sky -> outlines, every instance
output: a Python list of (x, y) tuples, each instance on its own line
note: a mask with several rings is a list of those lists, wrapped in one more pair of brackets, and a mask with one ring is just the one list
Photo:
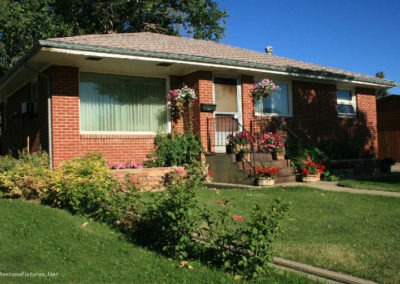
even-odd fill
[[(264, 52), (266, 46), (272, 46), (274, 55), (341, 69), (373, 76), (380, 71), (385, 72), (385, 78), (400, 83), (400, 0), (215, 0), (221, 8), (226, 8), (228, 15), (224, 39), (219, 41), (225, 44), (257, 51)], [(389, 89), (390, 94), (400, 94), (400, 87)]]

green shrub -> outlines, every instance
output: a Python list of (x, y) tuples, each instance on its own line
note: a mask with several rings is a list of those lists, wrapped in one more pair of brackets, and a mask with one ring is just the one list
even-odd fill
[(20, 198), (33, 199), (42, 197), (46, 193), (51, 174), (49, 167), (49, 159), (46, 152), (41, 151), (31, 154), (23, 152), (19, 153), (19, 159), (15, 159), (10, 156), (1, 157), (0, 162), (0, 192), (3, 197), (14, 198)]
[(113, 192), (118, 192), (119, 190), (116, 180), (113, 177), (111, 172), (107, 167), (102, 155), (98, 153), (89, 153), (83, 157), (71, 159), (64, 162), (58, 170), (54, 171), (52, 178), (51, 185), (47, 194), (43, 199), (43, 202), (59, 208), (65, 208), (74, 213), (78, 213), (96, 219), (103, 219), (105, 214), (105, 206), (109, 201)]
[(139, 240), (171, 257), (183, 260), (194, 255), (194, 248), (196, 244), (193, 239), (193, 234), (198, 219), (195, 213), (197, 207), (197, 203), (194, 196), (195, 185), (190, 179), (185, 171), (177, 170), (165, 176), (164, 183), (166, 190), (155, 195), (148, 205), (148, 211), (143, 214), (137, 233)]
[(198, 137), (191, 133), (178, 134), (178, 133), (167, 134), (163, 133), (157, 133), (155, 140), (155, 150), (148, 156), (148, 160), (143, 163), (147, 167), (157, 167), (178, 166), (182, 166), (186, 164), (191, 164), (195, 162), (200, 160), (200, 156), (203, 151), (203, 149), (199, 140)]
[(244, 217), (237, 215), (231, 215), (226, 208), (227, 201), (218, 201), (222, 208), (213, 214), (204, 210), (202, 215), (203, 225), (198, 234), (206, 245), (206, 249), (204, 253), (209, 261), (218, 267), (222, 267), (228, 272), (237, 274), (240, 273), (245, 279), (253, 279), (262, 278), (267, 276), (268, 263), (272, 261), (273, 253), (273, 243), (280, 229), (280, 222), (283, 218), (288, 210), (288, 205), (276, 200), (270, 209), (266, 210), (256, 204), (247, 223), (243, 223)]
[(16, 159), (10, 154), (4, 156), (0, 156), (0, 173), (3, 173), (8, 171), (14, 167), (18, 162), (18, 159)]

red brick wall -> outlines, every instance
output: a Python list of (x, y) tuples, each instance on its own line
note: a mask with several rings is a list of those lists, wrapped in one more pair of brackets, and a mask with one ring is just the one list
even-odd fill
[(241, 78), (242, 103), (242, 111), (243, 127), (248, 130), (250, 130), (250, 120), (254, 119), (254, 115), (255, 111), (254, 106), (254, 99), (251, 92), (254, 86), (254, 78), (251, 76), (247, 76), (243, 75)]
[(79, 101), (79, 71), (77, 68), (60, 66), (52, 66), (48, 71), (52, 78), (52, 97), (53, 151), (53, 162), (56, 167), (64, 160), (78, 156), (82, 156), (88, 152), (94, 151), (103, 153), (106, 160), (112, 162), (127, 162), (129, 161), (142, 162), (154, 147), (154, 135), (102, 135), (80, 134)]
[[(213, 104), (213, 88), (212, 73), (207, 71), (198, 71), (182, 77), (178, 76), (171, 76), (170, 80), (171, 84), (171, 89), (178, 88), (183, 84), (185, 84), (194, 89), (198, 98), (198, 99), (193, 102), (193, 112), (192, 110), (193, 118), (193, 132), (199, 135), (201, 139), (202, 145), (207, 150), (207, 118), (213, 118), (213, 113), (200, 112), (200, 104), (204, 103)], [(186, 109), (183, 117), (185, 130), (187, 131), (189, 126), (189, 111)], [(182, 120), (181, 120), (174, 124), (174, 130), (178, 132), (182, 132)]]
[[(376, 114), (376, 100), (373, 89), (356, 89), (357, 107), (357, 117), (338, 117), (337, 110), (336, 86), (329, 84), (320, 84), (308, 82), (292, 81), (292, 88), (293, 117), (286, 118), (280, 117), (251, 117), (250, 119), (262, 120), (262, 122), (254, 123), (252, 129), (257, 132), (259, 128), (263, 128), (266, 124), (271, 129), (278, 128), (282, 122), (287, 125), (300, 139), (302, 143), (315, 143), (324, 144), (332, 141), (337, 142), (350, 141), (355, 144), (360, 156), (376, 156), (378, 148)], [(245, 115), (246, 121), (249, 116)]]
[(356, 88), (357, 100), (357, 104), (358, 120), (363, 122), (366, 126), (358, 135), (367, 137), (364, 147), (365, 151), (375, 153), (375, 156), (379, 155), (378, 150), (378, 140), (377, 117), (377, 111), (375, 91), (374, 89)]

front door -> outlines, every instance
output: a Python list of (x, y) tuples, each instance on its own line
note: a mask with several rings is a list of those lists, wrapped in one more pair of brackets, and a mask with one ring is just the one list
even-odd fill
[(226, 78), (220, 78), (216, 77), (218, 78), (214, 78), (214, 86), (215, 104), (217, 105), (215, 113), (215, 121), (214, 125), (215, 129), (215, 152), (221, 153), (226, 151), (227, 139), (227, 135), (240, 131), (238, 122), (240, 121), (240, 102), (238, 94), (238, 86), (236, 79)]

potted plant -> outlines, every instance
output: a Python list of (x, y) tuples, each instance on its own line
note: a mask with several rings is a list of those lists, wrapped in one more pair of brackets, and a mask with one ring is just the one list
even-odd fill
[(285, 149), (286, 151), (285, 143), (287, 135), (287, 133), (283, 131), (278, 131), (273, 134), (274, 139), (273, 140), (275, 146), (274, 151), (274, 159), (279, 160), (285, 160)]
[(265, 168), (256, 168), (255, 171), (255, 175), (257, 179), (257, 185), (260, 186), (267, 186), (274, 185), (276, 176), (279, 171), (279, 168), (275, 167), (276, 168), (267, 167), (263, 167)]
[(275, 91), (279, 89), (279, 87), (271, 80), (267, 79), (263, 79), (263, 80), (256, 84), (255, 84), (253, 89), (252, 92), (253, 97), (257, 100), (258, 100), (264, 97), (267, 97)]
[(320, 180), (320, 174), (324, 171), (325, 167), (324, 165), (318, 164), (312, 161), (312, 159), (308, 155), (307, 160), (302, 160), (302, 178), (303, 182), (314, 182)]
[(276, 148), (275, 137), (272, 132), (267, 132), (269, 133), (264, 133), (260, 135), (258, 142), (258, 147), (260, 152), (273, 152), (275, 149)]
[(243, 132), (239, 132), (234, 135), (231, 134), (227, 136), (228, 143), (233, 149), (236, 154), (242, 153), (250, 153), (251, 147), (253, 144), (254, 140), (250, 133), (246, 131), (241, 131)]

